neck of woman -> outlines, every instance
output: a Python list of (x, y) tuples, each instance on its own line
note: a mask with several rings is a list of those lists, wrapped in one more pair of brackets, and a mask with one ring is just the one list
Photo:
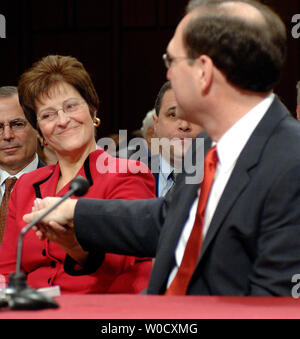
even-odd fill
[(56, 193), (60, 191), (65, 185), (75, 178), (78, 172), (82, 167), (85, 161), (89, 154), (96, 150), (96, 143), (94, 143), (82, 150), (78, 150), (69, 154), (61, 155), (57, 155), (58, 160), (61, 174), (56, 189)]

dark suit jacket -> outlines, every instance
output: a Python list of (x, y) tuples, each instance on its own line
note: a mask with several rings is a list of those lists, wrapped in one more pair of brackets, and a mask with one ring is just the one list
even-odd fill
[(39, 157), (38, 161), (38, 165), (37, 168), (40, 168), (46, 166), (46, 165)]
[[(248, 141), (240, 155), (219, 202), (204, 241), (198, 264), (188, 288), (187, 294), (218, 295), (291, 295), (292, 283), (292, 276), (300, 271), (300, 124), (293, 118), (280, 101), (276, 98)], [(161, 294), (165, 292), (168, 276), (174, 265), (174, 252), (183, 227), (189, 214), (190, 207), (196, 196), (199, 185), (185, 185), (185, 176), (182, 175), (171, 200), (165, 199), (155, 199), (139, 202), (80, 200), (75, 211), (75, 231), (80, 242), (85, 249), (101, 248), (105, 251), (144, 256), (157, 255), (148, 287), (148, 294)], [(90, 214), (90, 210), (98, 212)]]

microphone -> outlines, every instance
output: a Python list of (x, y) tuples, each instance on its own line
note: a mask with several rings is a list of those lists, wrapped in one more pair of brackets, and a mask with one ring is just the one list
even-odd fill
[(22, 229), (18, 242), (16, 266), (16, 272), (10, 275), (8, 285), (5, 291), (7, 302), (11, 309), (20, 310), (32, 310), (50, 308), (57, 308), (58, 304), (50, 297), (27, 286), (26, 279), (26, 275), (20, 271), (22, 251), (23, 239), (26, 233), (34, 226), (66, 200), (68, 198), (73, 195), (80, 196), (84, 195), (89, 190), (89, 184), (87, 180), (81, 176), (77, 176), (70, 184), (70, 189), (57, 203), (47, 210), (39, 217), (32, 221), (32, 222)]
[(80, 196), (84, 195), (88, 190), (90, 185), (89, 186), (89, 182), (85, 178), (81, 176), (77, 176), (70, 184), (70, 190), (67, 194), (73, 191), (73, 193), (71, 193), (71, 195)]

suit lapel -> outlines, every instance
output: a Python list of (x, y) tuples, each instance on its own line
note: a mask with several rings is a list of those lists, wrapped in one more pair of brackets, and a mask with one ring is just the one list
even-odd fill
[[(197, 137), (199, 138), (203, 138), (203, 142), (193, 143), (193, 147), (188, 152), (191, 154), (186, 156), (190, 158), (191, 163), (196, 161), (195, 152), (201, 153), (200, 160), (197, 164), (198, 173), (194, 172), (187, 166), (184, 167), (185, 172), (179, 175), (178, 175), (174, 191), (171, 195), (167, 195), (165, 198), (167, 209), (167, 213), (165, 222), (165, 226), (162, 231), (162, 235), (166, 235), (169, 244), (168, 251), (174, 253), (176, 247), (184, 225), (189, 215), (190, 209), (197, 196), (203, 176), (204, 160), (204, 156), (211, 146), (211, 140), (206, 134), (202, 134)], [(192, 173), (193, 180), (188, 180)], [(171, 228), (173, 232), (169, 232)], [(164, 239), (164, 236), (160, 237)]]
[[(193, 184), (187, 184), (186, 180), (189, 175), (195, 175), (195, 173), (189, 168), (184, 167), (187, 172), (179, 175), (176, 182), (176, 186), (174, 191), (171, 195), (167, 195), (164, 199), (164, 212), (162, 213), (165, 218), (164, 226), (161, 231), (160, 238), (158, 245), (157, 259), (154, 266), (149, 285), (151, 291), (159, 291), (163, 289), (170, 273), (169, 270), (173, 268), (175, 264), (175, 251), (183, 228), (189, 215), (190, 209), (197, 196), (198, 191), (203, 173), (203, 158), (201, 163), (196, 166), (202, 168), (197, 175), (200, 181), (196, 179)], [(204, 138), (203, 143), (199, 142), (198, 143), (194, 142), (192, 147), (189, 151), (188, 157), (195, 163), (196, 157), (196, 152), (201, 153), (201, 156), (205, 154), (211, 146), (211, 140), (206, 134), (202, 133), (197, 138)]]
[(37, 168), (45, 167), (46, 165), (39, 157), (38, 159), (38, 164)]
[(155, 291), (156, 293), (165, 287), (166, 282), (170, 273), (170, 269), (174, 268), (175, 262), (175, 250), (184, 225), (188, 217), (190, 208), (197, 195), (197, 191), (199, 188), (199, 184), (195, 185), (186, 185), (184, 182), (184, 175), (180, 179), (180, 183), (176, 184), (176, 188), (172, 194), (172, 197), (160, 198), (157, 199), (164, 200), (164, 206), (166, 215), (164, 225), (161, 231), (158, 246), (157, 245), (158, 251), (156, 256), (156, 260), (150, 280), (149, 285), (150, 291)]
[(156, 197), (158, 197), (158, 193), (159, 191), (158, 187), (159, 177), (159, 173), (154, 173), (152, 172), (153, 175), (155, 180), (156, 192)]
[(60, 171), (59, 170), (59, 165), (57, 164), (54, 166), (50, 166), (46, 167), (45, 172), (45, 176), (42, 180), (38, 181), (33, 184), (36, 194), (37, 199), (38, 198), (44, 198), (48, 196), (55, 196), (55, 192)]
[(276, 97), (275, 99), (263, 118), (254, 131), (240, 155), (235, 166), (226, 186), (218, 204), (202, 246), (200, 260), (204, 255), (209, 245), (215, 236), (219, 228), (221, 227), (224, 220), (230, 211), (235, 202), (247, 186), (250, 180), (249, 171), (259, 163), (265, 145), (280, 121), (289, 115), (289, 113)]

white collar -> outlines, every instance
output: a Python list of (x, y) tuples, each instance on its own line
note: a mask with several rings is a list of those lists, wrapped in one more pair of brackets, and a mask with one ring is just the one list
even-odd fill
[(160, 153), (160, 174), (164, 176), (167, 179), (170, 174), (171, 173), (172, 173), (174, 169), (170, 164), (169, 162), (165, 160), (163, 156)]
[(276, 96), (272, 93), (264, 99), (233, 125), (220, 139), (217, 144), (217, 149), (219, 161), (222, 167), (224, 166), (224, 169), (228, 169), (232, 168), (235, 164), (241, 152), (255, 129), (271, 105), (275, 97)]
[(9, 174), (8, 172), (2, 169), (0, 169), (0, 186), (4, 183), (7, 178), (11, 177), (15, 177), (18, 179), (25, 173), (27, 173), (37, 169), (39, 160), (37, 154), (36, 155), (33, 161), (30, 163), (24, 168), (21, 171), (14, 175)]

